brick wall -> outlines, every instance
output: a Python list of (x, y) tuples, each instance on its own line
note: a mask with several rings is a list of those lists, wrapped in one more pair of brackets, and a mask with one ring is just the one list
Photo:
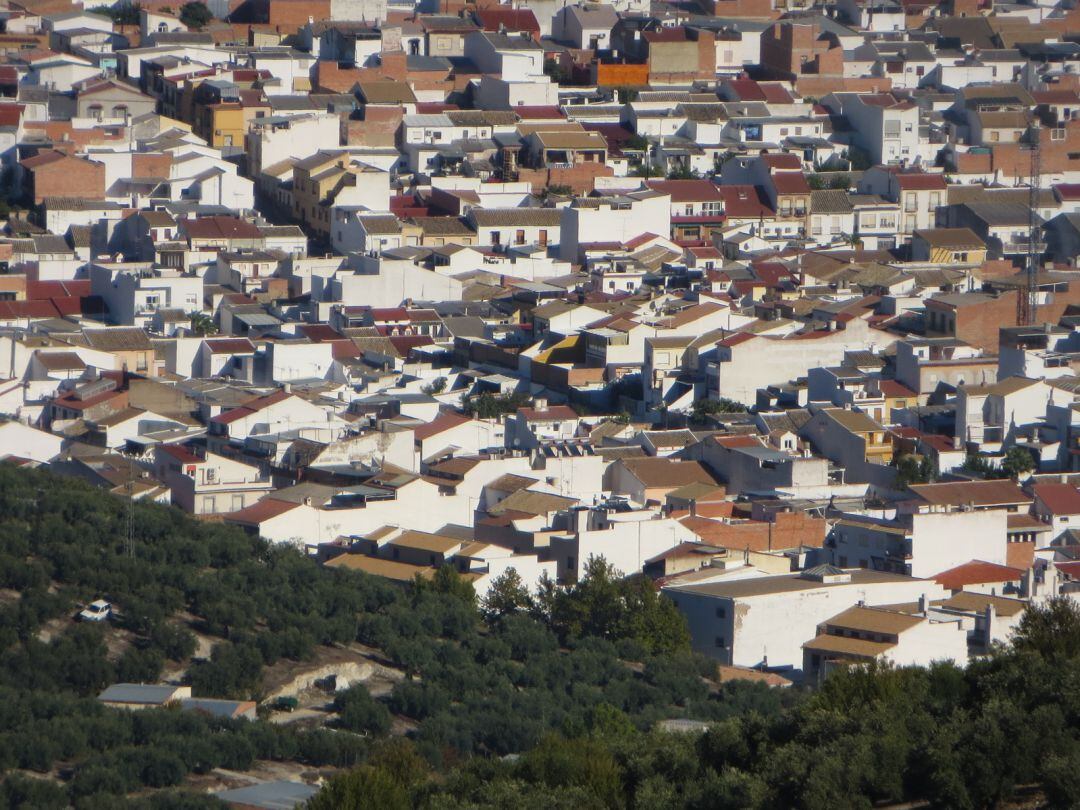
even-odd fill
[(295, 29), (305, 25), (310, 17), (316, 20), (325, 20), (331, 18), (331, 0), (269, 0), (266, 20), (254, 20), (254, 22), (265, 22), (275, 26), (282, 26), (286, 28)]
[(776, 513), (774, 522), (758, 521), (731, 524), (719, 522), (711, 524), (691, 520), (691, 525), (704, 541), (736, 551), (749, 550), (759, 552), (797, 547), (801, 545), (819, 548), (823, 545), (827, 529), (826, 521), (801, 512)]
[[(1073, 120), (1058, 128), (1040, 128), (1041, 161), (1041, 171), (1045, 174), (1080, 172), (1080, 120)], [(1026, 178), (1031, 172), (1031, 152), (1026, 144), (1002, 143), (991, 147), (990, 156), (991, 160), (990, 171), (999, 172), (1003, 178)]]
[(78, 158), (69, 158), (32, 169), (30, 173), (33, 198), (35, 204), (40, 204), (46, 197), (91, 199), (100, 200), (105, 198), (105, 165)]
[(169, 178), (172, 164), (172, 156), (167, 153), (137, 153), (132, 155), (132, 177), (137, 179), (146, 178)]
[(596, 71), (595, 83), (599, 86), (608, 87), (637, 87), (649, 85), (649, 66), (645, 64), (607, 64), (597, 63), (595, 67)]
[(781, 12), (773, 8), (772, 0), (705, 0), (702, 4), (705, 10), (713, 16), (724, 18), (742, 18), (771, 19), (779, 17)]
[(370, 106), (365, 110), (365, 120), (348, 119), (343, 121), (344, 141), (348, 146), (394, 146), (403, 115), (401, 108), (395, 108)]
[(819, 99), (832, 92), (888, 92), (892, 87), (891, 79), (887, 77), (865, 77), (851, 78), (836, 76), (804, 76), (799, 77), (795, 82), (795, 87), (798, 93), (804, 97), (808, 96)]
[(337, 61), (321, 60), (316, 63), (314, 89), (319, 92), (340, 93), (348, 93), (359, 80), (362, 72), (354, 67), (346, 68), (340, 67)]
[(596, 177), (614, 177), (614, 170), (609, 166), (602, 164), (581, 164), (572, 168), (562, 169), (520, 169), (518, 173), (518, 180), (532, 184), (533, 193), (541, 193), (545, 187), (555, 185), (567, 185), (577, 194), (587, 194), (594, 190)]
[[(992, 300), (975, 306), (962, 307), (957, 311), (955, 337), (972, 345), (983, 349), (990, 354), (997, 354), (999, 342), (999, 328), (1009, 326), (1016, 326), (1016, 291), (1009, 291)], [(1037, 307), (1037, 322), (1058, 323), (1068, 305), (1080, 304), (1080, 283), (1070, 283), (1068, 291), (1055, 293), (1051, 303)]]

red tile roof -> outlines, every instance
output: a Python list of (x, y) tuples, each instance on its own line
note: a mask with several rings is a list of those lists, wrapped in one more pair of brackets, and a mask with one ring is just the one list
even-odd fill
[(784, 282), (793, 280), (795, 276), (791, 270), (781, 263), (777, 262), (762, 262), (753, 266), (755, 273), (760, 280), (771, 286), (777, 286)]
[(197, 464), (202, 463), (206, 460), (191, 452), (191, 451), (185, 447), (178, 445), (159, 445), (158, 448), (164, 453), (185, 464)]
[(1080, 561), (1074, 561), (1070, 562), (1059, 562), (1054, 565), (1059, 571), (1071, 579), (1080, 579)]
[(766, 102), (780, 104), (787, 104), (794, 103), (795, 100), (788, 90), (781, 84), (777, 82), (768, 82), (758, 84)]
[(541, 29), (536, 17), (530, 9), (518, 9), (502, 6), (495, 6), (477, 10), (475, 14), (479, 23), (483, 30), (491, 32), (497, 32), (503, 30), (514, 32), (529, 32), (539, 35)]
[(310, 340), (315, 343), (339, 340), (343, 339), (343, 335), (328, 325), (326, 324), (303, 324), (298, 327), (298, 331)]
[(895, 380), (887, 379), (880, 380), (879, 386), (884, 396), (892, 398), (905, 397), (909, 397), (913, 398), (917, 396), (916, 392)]
[(240, 406), (214, 417), (210, 421), (219, 424), (229, 424), (279, 402), (283, 401), (292, 397), (291, 393), (282, 390), (271, 394), (255, 398)]
[(650, 188), (661, 193), (670, 194), (672, 203), (703, 202), (723, 201), (723, 197), (717, 185), (709, 180), (699, 179), (687, 179), (683, 180), (653, 180), (647, 181), (646, 185)]
[(210, 350), (212, 354), (226, 354), (249, 353), (254, 352), (255, 348), (249, 339), (245, 338), (222, 338), (220, 339), (205, 340), (205, 344)]
[(374, 308), (370, 309), (370, 316), (373, 322), (404, 322), (408, 320), (407, 311), (404, 307), (396, 307), (394, 308)]
[(908, 488), (919, 499), (929, 504), (942, 506), (960, 506), (969, 505), (977, 507), (1007, 506), (1030, 503), (1031, 499), (1025, 495), (1015, 483), (1010, 480), (995, 479), (979, 481), (945, 482), (912, 485)]
[(774, 212), (762, 195), (757, 187), (749, 185), (718, 186), (724, 201), (724, 213), (730, 218), (774, 218)]
[(91, 283), (89, 279), (82, 280), (50, 281), (27, 281), (27, 297), (31, 300), (39, 300), (72, 297), (82, 297), (91, 295)]
[(1060, 483), (1039, 483), (1034, 488), (1034, 495), (1053, 515), (1073, 515), (1080, 514), (1080, 490), (1070, 484)]
[(755, 335), (744, 332), (736, 332), (736, 333), (729, 335), (717, 342), (717, 346), (732, 347), (753, 339)]
[(44, 150), (33, 156), (24, 159), (20, 162), (23, 167), (28, 169), (32, 169), (44, 166), (67, 159), (69, 156), (61, 152), (49, 149), (50, 150)]
[(181, 225), (189, 238), (212, 239), (260, 239), (262, 235), (258, 228), (252, 224), (236, 217), (220, 216), (212, 216), (202, 218), (181, 220)]
[(248, 525), (259, 525), (273, 518), (286, 513), (298, 507), (301, 504), (268, 498), (264, 498), (249, 506), (232, 513), (225, 514), (223, 517), (226, 522), (237, 523)]
[(445, 112), (449, 110), (456, 110), (460, 109), (460, 105), (442, 102), (419, 102), (415, 105), (417, 114), (437, 114)]
[(58, 317), (63, 314), (51, 300), (42, 300), (40, 301), (0, 301), (0, 320), (7, 320), (23, 318), (49, 318)]
[(777, 171), (772, 176), (773, 184), (779, 194), (809, 194), (811, 190), (805, 177), (801, 171)]
[(453, 428), (471, 421), (469, 417), (450, 411), (444, 411), (431, 422), (414, 429), (414, 440), (425, 440)]
[(390, 342), (401, 357), (407, 357), (411, 349), (422, 346), (431, 345), (435, 342), (431, 337), (423, 335), (399, 335), (387, 337)]
[(1031, 95), (1037, 104), (1053, 105), (1066, 104), (1074, 104), (1080, 101), (1080, 93), (1075, 89), (1052, 89), (1054, 90), (1033, 91)]
[(580, 417), (573, 409), (565, 405), (554, 405), (541, 410), (530, 408), (519, 408), (518, 415), (531, 422), (546, 421), (571, 420), (576, 420)]
[(725, 83), (733, 89), (739, 101), (747, 102), (754, 101), (765, 101), (766, 97), (765, 93), (759, 83), (751, 79), (733, 79)]
[(24, 109), (23, 105), (13, 104), (4, 104), (0, 106), (0, 126), (17, 126), (21, 118)]
[[(545, 106), (523, 105), (514, 107), (513, 112), (517, 114), (522, 120), (536, 120), (563, 119), (566, 117), (564, 112), (557, 106)], [(587, 124), (583, 124), (586, 130), (595, 128)]]
[(688, 33), (685, 27), (680, 26), (676, 27), (668, 27), (653, 31), (647, 31), (642, 34), (646, 41), (652, 43), (660, 43), (664, 42), (669, 43), (684, 42), (688, 40)]
[(750, 435), (735, 435), (733, 436), (714, 436), (715, 443), (726, 448), (753, 447), (761, 447), (761, 442), (757, 437)]
[(785, 170), (796, 170), (801, 171), (802, 163), (798, 156), (792, 153), (782, 152), (784, 153), (769, 153), (761, 155), (759, 159), (772, 169)]
[(926, 190), (945, 190), (947, 186), (942, 174), (931, 174), (919, 172), (915, 173), (901, 173), (897, 172), (896, 176), (899, 187), (903, 190), (911, 191)]
[(935, 581), (947, 589), (952, 590), (962, 590), (965, 586), (985, 583), (1010, 582), (1020, 580), (1023, 576), (1023, 571), (1019, 569), (979, 560), (973, 560), (938, 574), (934, 577)]
[(1053, 188), (1063, 200), (1080, 200), (1080, 183), (1063, 183), (1059, 184), (1055, 184)]
[(53, 403), (70, 410), (81, 411), (120, 397), (121, 402), (116, 404), (120, 407), (127, 401), (127, 391), (115, 390), (110, 390), (84, 399), (78, 399), (72, 394), (55, 399)]

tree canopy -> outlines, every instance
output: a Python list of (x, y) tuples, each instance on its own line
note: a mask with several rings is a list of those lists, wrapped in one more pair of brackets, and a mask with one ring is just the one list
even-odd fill
[(213, 15), (206, 4), (198, 0), (191, 0), (183, 4), (180, 8), (179, 16), (182, 23), (188, 27), (199, 31), (213, 20)]
[[(130, 544), (127, 503), (80, 482), (0, 463), (0, 588), (19, 597), (0, 599), (0, 802), (12, 807), (214, 807), (210, 797), (183, 790), (190, 776), (221, 768), (244, 771), (261, 759), (348, 770), (317, 798), (314, 807), (659, 807), (818, 808), (913, 802), (952, 808), (992, 807), (1034, 784), (1048, 807), (1069, 807), (1077, 795), (1080, 731), (1080, 611), (1067, 597), (1031, 607), (1019, 623), (1014, 641), (961, 669), (946, 664), (922, 668), (858, 667), (835, 672), (815, 694), (745, 682), (717, 683), (715, 663), (690, 652), (685, 625), (672, 605), (644, 578), (622, 578), (602, 559), (590, 559), (579, 582), (526, 594), (509, 571), (479, 605), (468, 579), (447, 567), (421, 585), (400, 586), (366, 575), (327, 569), (293, 549), (273, 546), (223, 524), (194, 521), (173, 508), (136, 502)], [(386, 695), (356, 684), (334, 697), (334, 728), (302, 728), (168, 710), (125, 712), (105, 707), (93, 696), (119, 679), (158, 680), (164, 666), (186, 666), (195, 694), (260, 698), (265, 668), (281, 658), (313, 663), (326, 646), (356, 642), (372, 648), (405, 675)], [(99, 596), (120, 607), (119, 627), (73, 623), (76, 606)], [(707, 732), (671, 734), (659, 729), (668, 720), (701, 720)], [(209, 659), (194, 662), (192, 628), (215, 641)], [(409, 739), (394, 738), (397, 727), (411, 728)], [(50, 774), (49, 782), (16, 774)], [(129, 642), (116, 649), (117, 632)]]

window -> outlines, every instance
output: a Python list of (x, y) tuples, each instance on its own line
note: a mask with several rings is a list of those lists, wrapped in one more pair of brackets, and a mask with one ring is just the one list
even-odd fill
[(115, 105), (112, 109), (112, 117), (117, 118), (123, 118), (127, 116), (128, 112), (128, 107), (125, 105)]
[(521, 229), (517, 229), (515, 236), (515, 244), (521, 245), (525, 243), (525, 230)]
[(491, 245), (501, 245), (501, 233), (498, 231), (491, 231)]
[(214, 496), (208, 496), (203, 499), (203, 509), (204, 513), (212, 513), (216, 512), (216, 502)]
[(726, 609), (723, 607), (717, 607), (715, 613), (716, 611), (716, 618), (722, 619), (726, 618)]

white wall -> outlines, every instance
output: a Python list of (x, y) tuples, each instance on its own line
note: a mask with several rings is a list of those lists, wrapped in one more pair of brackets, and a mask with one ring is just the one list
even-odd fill
[[(726, 663), (742, 666), (756, 666), (767, 662), (768, 666), (801, 668), (803, 659), (802, 645), (816, 636), (819, 624), (862, 601), (869, 606), (914, 602), (925, 594), (930, 600), (944, 598), (947, 594), (935, 582), (916, 579), (898, 579), (889, 582), (831, 584), (794, 592), (784, 591), (747, 597), (735, 602), (708, 596), (677, 587), (665, 588), (663, 593), (676, 601), (681, 612), (687, 617), (695, 650)], [(727, 647), (716, 647), (717, 637), (722, 637)], [(725, 612), (723, 618), (716, 617), (718, 607)]]

